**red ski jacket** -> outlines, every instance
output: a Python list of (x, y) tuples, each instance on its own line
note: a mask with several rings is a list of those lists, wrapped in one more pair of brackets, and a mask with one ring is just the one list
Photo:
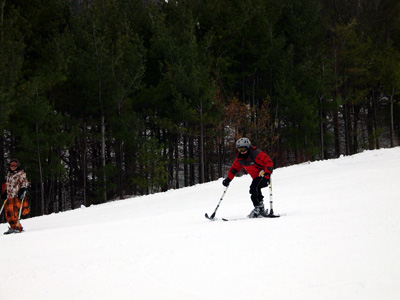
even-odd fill
[(253, 146), (246, 154), (242, 154), (239, 152), (229, 170), (227, 177), (232, 180), (238, 172), (240, 172), (243, 167), (249, 175), (254, 179), (259, 176), (260, 171), (264, 170), (266, 178), (270, 178), (273, 168), (273, 163), (269, 156), (264, 152), (260, 150)]

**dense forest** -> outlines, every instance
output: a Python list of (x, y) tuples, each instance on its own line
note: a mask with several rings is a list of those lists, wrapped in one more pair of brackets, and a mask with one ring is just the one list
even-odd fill
[(400, 6), (399, 0), (239, 0), (0, 0), (0, 173), (6, 175), (9, 159), (14, 157), (20, 160), (31, 184), (28, 196), (33, 216), (62, 211), (118, 199), (184, 187), (224, 177), (235, 153), (234, 142), (238, 137), (248, 136), (254, 145), (266, 151), (273, 159), (276, 167), (318, 159), (327, 159), (356, 153), (364, 150), (398, 146), (400, 139)]

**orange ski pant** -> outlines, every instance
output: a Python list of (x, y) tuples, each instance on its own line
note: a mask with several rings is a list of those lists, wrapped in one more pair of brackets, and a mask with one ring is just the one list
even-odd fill
[[(4, 206), (6, 220), (9, 224), (12, 229), (16, 229), (17, 222), (18, 220), (19, 210), (21, 206), (21, 201), (16, 197), (12, 198), (8, 198), (5, 207)], [(24, 215), (28, 213), (29, 213), (28, 203), (24, 200), (23, 207)], [(19, 224), (18, 228), (21, 232), (22, 228), (22, 227), (20, 223)]]

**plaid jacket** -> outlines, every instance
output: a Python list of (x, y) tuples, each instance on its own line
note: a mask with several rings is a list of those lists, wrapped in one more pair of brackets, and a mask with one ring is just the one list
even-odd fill
[(7, 181), (7, 198), (13, 198), (17, 196), (18, 194), (19, 189), (23, 187), (28, 188), (29, 183), (26, 176), (25, 172), (21, 169), (20, 169), (13, 172), (8, 171), (6, 183)]

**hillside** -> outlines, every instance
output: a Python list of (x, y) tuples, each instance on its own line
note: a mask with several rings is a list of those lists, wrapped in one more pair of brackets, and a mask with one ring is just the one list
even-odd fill
[[(222, 179), (209, 183), (147, 196), (134, 198), (71, 211), (23, 220), (24, 234), (0, 235), (1, 266), (0, 271), (0, 299), (31, 300), (105, 300), (228, 299), (349, 300), (398, 299), (400, 292), (399, 280), (400, 272), (399, 248), (400, 244), (400, 148), (364, 152), (357, 155), (281, 168), (274, 171), (274, 211), (286, 215), (276, 219), (249, 219), (227, 222), (220, 221), (210, 222), (203, 215), (213, 212), (223, 191)], [(234, 179), (217, 213), (217, 218), (234, 218), (246, 216), (252, 208), (247, 189), (252, 179), (247, 175)], [(7, 224), (0, 224), (1, 233), (7, 230)], [(264, 193), (268, 200), (268, 188)]]

